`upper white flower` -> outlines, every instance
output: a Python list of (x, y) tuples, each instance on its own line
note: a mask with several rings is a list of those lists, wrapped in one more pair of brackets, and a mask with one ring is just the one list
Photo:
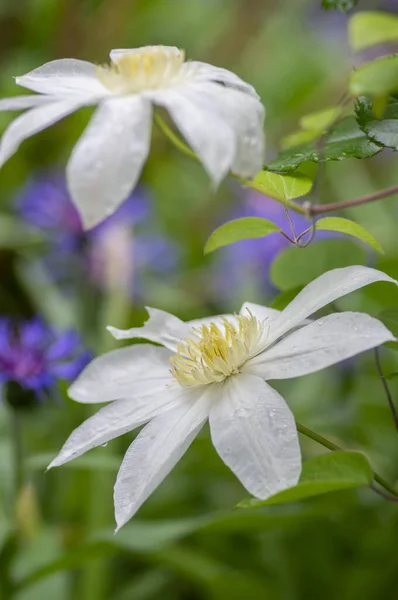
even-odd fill
[(92, 227), (114, 211), (130, 193), (136, 184), (149, 152), (153, 105), (165, 107), (178, 128), (200, 159), (214, 184), (218, 184), (229, 170), (245, 178), (253, 177), (262, 167), (264, 151), (264, 136), (263, 131), (264, 109), (254, 89), (230, 71), (200, 62), (184, 62), (184, 52), (175, 47), (149, 46), (144, 48), (110, 51), (110, 66), (98, 66), (82, 60), (64, 59), (49, 62), (25, 75), (16, 78), (16, 83), (40, 94), (0, 100), (0, 110), (30, 109), (13, 121), (4, 134), (0, 146), (0, 167), (17, 150), (21, 142), (84, 106), (99, 104), (89, 125), (72, 152), (67, 168), (67, 179), (70, 192), (87, 228)]
[(89, 403), (114, 401), (87, 420), (73, 432), (50, 467), (61, 465), (91, 449), (148, 422), (128, 449), (119, 471), (114, 491), (115, 513), (118, 528), (129, 520), (180, 459), (208, 418), (212, 441), (219, 455), (252, 495), (264, 499), (297, 483), (301, 470), (301, 456), (295, 420), (284, 399), (265, 380), (286, 379), (312, 373), (396, 338), (379, 320), (366, 314), (351, 312), (335, 313), (311, 322), (305, 319), (327, 304), (352, 291), (377, 281), (396, 282), (382, 272), (362, 266), (331, 270), (312, 282), (281, 312), (246, 302), (238, 315), (210, 318), (186, 322), (160, 310), (148, 309), (150, 317), (143, 327), (125, 331), (109, 328), (116, 338), (144, 338), (164, 346), (135, 345), (110, 352), (94, 360), (83, 372), (69, 390), (70, 397), (79, 402)]

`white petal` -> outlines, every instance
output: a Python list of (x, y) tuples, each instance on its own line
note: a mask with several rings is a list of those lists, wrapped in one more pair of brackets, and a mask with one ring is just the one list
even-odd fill
[(227, 88), (211, 82), (204, 82), (189, 85), (190, 92), (202, 109), (217, 115), (230, 126), (234, 133), (236, 141), (236, 152), (230, 168), (233, 172), (242, 177), (253, 177), (263, 168), (265, 150), (264, 131), (264, 107), (258, 99), (243, 92)]
[(145, 423), (155, 416), (162, 414), (184, 404), (190, 397), (188, 391), (176, 386), (170, 387), (165, 386), (162, 391), (157, 390), (153, 395), (136, 396), (132, 398), (115, 401), (101, 409), (94, 415), (85, 421), (76, 429), (72, 433), (65, 443), (57, 457), (51, 463), (48, 468), (59, 466), (81, 455), (89, 450), (124, 434)]
[(214, 185), (218, 185), (232, 167), (236, 154), (236, 135), (228, 123), (213, 110), (209, 110), (202, 105), (199, 95), (192, 91), (193, 86), (188, 86), (177, 89), (149, 93), (156, 104), (160, 105), (167, 109), (176, 125), (193, 150), (197, 154)]
[(172, 354), (164, 348), (141, 344), (111, 351), (95, 359), (86, 367), (68, 390), (69, 396), (76, 401), (89, 404), (109, 401), (136, 395), (151, 394), (162, 391), (164, 386), (174, 382), (170, 373), (170, 367), (169, 358)]
[(283, 379), (295, 377), (315, 372), (386, 342), (395, 340), (393, 334), (378, 320), (362, 313), (343, 312), (330, 315), (320, 319), (288, 335), (272, 347), (247, 362), (243, 369), (245, 373), (256, 375), (264, 379)]
[(372, 283), (380, 281), (392, 282), (398, 285), (396, 281), (381, 271), (362, 266), (352, 266), (336, 269), (326, 272), (306, 286), (285, 309), (281, 312), (279, 317), (272, 322), (268, 337), (267, 344), (270, 344), (290, 330), (300, 325), (305, 319), (336, 299)]
[(126, 330), (122, 330), (109, 326), (107, 328), (114, 337), (119, 340), (121, 339), (142, 338), (162, 345), (174, 352), (177, 350), (177, 345), (190, 334), (191, 328), (189, 324), (182, 321), (176, 317), (164, 311), (149, 307), (145, 307), (149, 315), (149, 319), (144, 323), (143, 327), (133, 328)]
[(51, 96), (29, 95), (25, 95), (23, 96), (19, 96), (2, 99), (0, 101), (0, 110), (3, 111), (13, 110), (17, 111), (38, 106), (49, 103), (59, 102), (58, 98)]
[(11, 123), (2, 136), (0, 144), (0, 167), (15, 153), (23, 141), (57, 122), (73, 112), (82, 106), (81, 102), (77, 103), (69, 100), (67, 101), (59, 101), (45, 104), (44, 106), (37, 106), (19, 116)]
[(294, 417), (282, 397), (272, 388), (258, 377), (244, 374), (228, 378), (223, 385), (221, 401), (212, 406), (209, 419), (212, 441), (220, 457), (239, 479), (245, 488), (256, 497), (264, 499), (297, 483), (301, 472), (301, 454)]
[(98, 98), (109, 95), (109, 91), (105, 88), (97, 77), (95, 65), (85, 61), (73, 59), (61, 59), (49, 62), (41, 66), (22, 76), (16, 77), (16, 83), (21, 86), (40, 93), (61, 96), (94, 96)]
[(203, 392), (203, 388), (190, 391), (191, 397), (177, 408), (153, 419), (140, 433), (127, 451), (118, 474), (114, 490), (115, 516), (118, 529), (124, 525), (135, 513), (143, 503), (163, 480), (183, 455), (203, 425), (208, 416), (211, 399), (209, 392), (198, 398)]
[(205, 63), (197, 61), (189, 61), (183, 65), (183, 71), (186, 75), (194, 77), (196, 81), (209, 81), (222, 83), (228, 87), (236, 89), (251, 95), (255, 98), (260, 98), (253, 87), (234, 73), (223, 68), (218, 67)]
[(86, 228), (93, 227), (115, 211), (120, 204), (126, 199), (136, 185), (149, 151), (152, 112), (150, 103), (138, 96), (122, 98), (113, 98), (100, 105), (73, 151), (67, 167), (67, 178), (69, 190)]

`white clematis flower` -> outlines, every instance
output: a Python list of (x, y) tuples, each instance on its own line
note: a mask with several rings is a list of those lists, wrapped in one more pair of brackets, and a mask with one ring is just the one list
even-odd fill
[(376, 281), (396, 282), (382, 272), (362, 266), (355, 266), (327, 272), (312, 282), (281, 312), (251, 303), (244, 304), (239, 315), (218, 317), (186, 322), (160, 310), (148, 309), (150, 317), (143, 327), (125, 331), (109, 328), (116, 338), (144, 338), (164, 346), (135, 345), (110, 352), (94, 360), (83, 372), (69, 390), (70, 397), (79, 402), (90, 403), (114, 401), (87, 420), (73, 432), (49, 467), (59, 466), (93, 448), (146, 423), (127, 451), (118, 474), (114, 492), (116, 522), (119, 528), (130, 519), (183, 455), (205, 422), (209, 420), (212, 441), (217, 452), (252, 495), (264, 499), (297, 483), (301, 470), (301, 456), (294, 416), (283, 398), (265, 380), (286, 379), (312, 373), (396, 338), (379, 320), (362, 313), (344, 312), (329, 315), (312, 322), (305, 320), (312, 314), (343, 295)]
[(198, 156), (216, 186), (230, 170), (246, 179), (252, 177), (262, 168), (264, 151), (264, 136), (263, 131), (264, 109), (254, 88), (230, 71), (197, 61), (184, 62), (184, 52), (175, 47), (150, 46), (136, 49), (110, 51), (110, 66), (96, 66), (86, 61), (70, 59), (54, 60), (16, 79), (17, 84), (41, 94), (0, 100), (0, 110), (28, 110), (14, 120), (5, 132), (0, 144), (0, 166), (16, 152), (21, 142), (84, 106), (99, 105), (89, 125), (72, 152), (67, 168), (67, 179), (70, 192), (87, 228), (93, 227), (114, 211), (131, 192), (137, 182), (149, 152), (153, 106), (158, 105), (166, 109), (182, 134)]

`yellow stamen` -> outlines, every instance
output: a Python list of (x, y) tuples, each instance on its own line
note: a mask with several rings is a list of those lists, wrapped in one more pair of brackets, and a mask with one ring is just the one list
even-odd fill
[(174, 85), (178, 82), (181, 68), (185, 57), (184, 51), (162, 46), (156, 46), (128, 52), (121, 54), (112, 60), (111, 65), (97, 66), (97, 75), (101, 82), (112, 92), (120, 94), (129, 94)]
[(223, 330), (212, 321), (209, 326), (205, 325), (193, 329), (194, 337), (187, 339), (178, 345), (177, 352), (171, 359), (171, 373), (183, 387), (189, 387), (223, 381), (227, 377), (237, 373), (249, 358), (255, 354), (263, 329), (263, 323), (260, 322), (249, 312), (248, 315), (240, 315), (236, 317), (237, 323), (232, 323), (223, 317), (222, 322)]

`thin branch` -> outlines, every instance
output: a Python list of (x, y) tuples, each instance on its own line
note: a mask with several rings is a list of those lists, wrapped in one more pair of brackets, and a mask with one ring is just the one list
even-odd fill
[(386, 395), (387, 399), (392, 415), (395, 427), (398, 432), (398, 414), (394, 404), (392, 396), (390, 391), (385, 377), (383, 373), (380, 358), (380, 353), (378, 348), (375, 348), (375, 358), (376, 368), (384, 390)]
[(369, 487), (377, 494), (383, 498), (384, 499), (391, 502), (398, 502), (398, 497), (394, 496), (391, 495), (385, 492), (377, 486), (376, 485), (372, 483)]
[[(296, 421), (296, 426), (298, 431), (307, 437), (313, 440), (332, 451), (344, 451), (341, 447), (319, 434), (302, 425)], [(375, 481), (389, 493), (393, 497), (398, 499), (398, 491), (396, 490), (383, 478), (380, 475), (373, 471), (373, 477)], [(372, 484), (369, 486), (372, 487)]]
[(332, 212), (376, 201), (398, 193), (398, 185), (397, 185), (377, 192), (354, 199), (343, 202), (330, 203), (316, 206), (308, 206), (307, 213), (312, 216), (330, 212)]

